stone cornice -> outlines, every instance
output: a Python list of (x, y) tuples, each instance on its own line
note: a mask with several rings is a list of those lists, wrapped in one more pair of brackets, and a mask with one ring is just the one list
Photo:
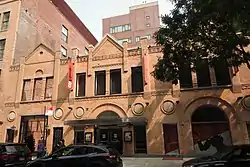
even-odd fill
[(118, 53), (116, 54), (105, 55), (99, 56), (93, 56), (93, 59), (91, 60), (95, 61), (104, 60), (111, 59), (122, 58), (123, 54), (122, 56), (122, 53)]
[(98, 68), (109, 67), (120, 66), (124, 65), (121, 63), (117, 63), (115, 64), (107, 64), (94, 66), (91, 68)]

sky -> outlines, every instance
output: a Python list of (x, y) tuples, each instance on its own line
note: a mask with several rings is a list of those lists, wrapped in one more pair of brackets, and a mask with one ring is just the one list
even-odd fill
[[(135, 5), (140, 4), (145, 0), (65, 0), (85, 25), (92, 33), (96, 38), (99, 42), (102, 38), (102, 19), (105, 18), (129, 13), (129, 7)], [(173, 7), (173, 6), (169, 0), (158, 0), (159, 5), (160, 15), (163, 14), (168, 14)], [(152, 2), (157, 0), (148, 0), (145, 2)]]

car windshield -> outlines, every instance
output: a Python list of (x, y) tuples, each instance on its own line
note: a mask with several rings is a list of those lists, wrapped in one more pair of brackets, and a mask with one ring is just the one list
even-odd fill
[(25, 145), (7, 145), (5, 146), (5, 150), (7, 153), (16, 154), (26, 154), (30, 152), (27, 146)]
[(214, 157), (218, 159), (220, 159), (226, 156), (231, 152), (232, 152), (232, 149), (228, 149), (230, 150), (227, 150), (223, 152), (216, 152), (216, 153), (211, 156)]

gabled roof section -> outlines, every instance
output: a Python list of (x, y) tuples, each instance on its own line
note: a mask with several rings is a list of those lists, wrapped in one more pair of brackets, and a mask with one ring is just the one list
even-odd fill
[(65, 17), (80, 33), (88, 42), (94, 46), (96, 45), (98, 41), (97, 40), (93, 35), (83, 23), (70, 7), (64, 0), (51, 0), (51, 1)]
[(95, 47), (93, 51), (93, 55), (101, 48), (106, 41), (108, 41), (112, 43), (117, 48), (122, 52), (123, 52), (123, 46), (119, 44), (115, 38), (109, 34), (106, 34), (102, 39)]
[(54, 53), (50, 48), (45, 45), (41, 43), (41, 44), (38, 45), (29, 55), (25, 57), (25, 61), (26, 61), (32, 57), (37, 50), (39, 50), (39, 48), (42, 48), (47, 51), (52, 55), (55, 55), (55, 51)]

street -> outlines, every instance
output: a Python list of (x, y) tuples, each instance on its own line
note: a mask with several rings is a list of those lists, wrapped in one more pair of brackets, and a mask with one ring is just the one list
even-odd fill
[(128, 157), (130, 158), (125, 157), (121, 159), (123, 159), (124, 167), (181, 167), (181, 164), (184, 162), (181, 160), (162, 160), (162, 158), (138, 158)]

